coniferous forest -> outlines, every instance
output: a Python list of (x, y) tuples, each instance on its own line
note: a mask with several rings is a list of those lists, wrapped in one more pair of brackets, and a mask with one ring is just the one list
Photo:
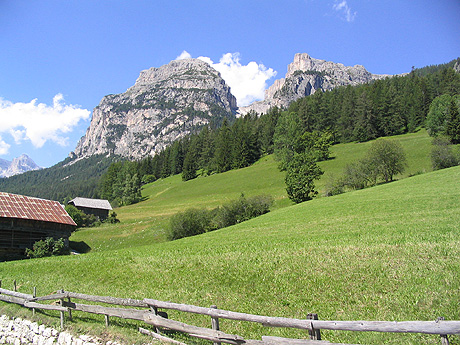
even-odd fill
[[(318, 91), (314, 94), (291, 103), (288, 109), (271, 108), (266, 114), (249, 113), (230, 122), (226, 120), (219, 127), (205, 126), (198, 132), (178, 140), (159, 153), (134, 162), (123, 161), (118, 157), (91, 157), (69, 165), (64, 161), (51, 168), (27, 173), (0, 180), (0, 190), (62, 201), (77, 196), (98, 197), (115, 201), (119, 205), (134, 203), (140, 200), (140, 188), (142, 184), (180, 173), (184, 181), (198, 177), (244, 167), (251, 165), (264, 155), (274, 153), (283, 133), (279, 126), (292, 124), (296, 128), (296, 134), (284, 139), (291, 140), (293, 144), (307, 133), (327, 134), (332, 143), (359, 142), (375, 139), (379, 137), (413, 132), (425, 125), (432, 101), (445, 94), (453, 99), (460, 94), (460, 74), (453, 69), (455, 63), (460, 63), (460, 58), (447, 64), (414, 69), (408, 74), (375, 81), (364, 85), (339, 87), (327, 92)], [(449, 130), (455, 132), (455, 126), (451, 125)]]

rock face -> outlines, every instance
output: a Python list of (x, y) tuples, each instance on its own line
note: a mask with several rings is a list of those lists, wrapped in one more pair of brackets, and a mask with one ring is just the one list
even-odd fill
[(266, 112), (270, 107), (277, 106), (283, 108), (287, 107), (291, 102), (314, 93), (315, 91), (320, 89), (323, 91), (330, 90), (338, 86), (363, 84), (376, 79), (381, 79), (390, 76), (372, 74), (359, 64), (352, 67), (348, 67), (341, 64), (312, 58), (306, 53), (301, 54), (296, 54), (292, 63), (288, 65), (288, 69), (285, 78), (276, 80), (273, 85), (266, 90), (264, 100), (239, 109), (239, 114), (245, 114), (251, 110), (261, 113)]
[(454, 68), (453, 66), (455, 72), (460, 73), (460, 63), (457, 61), (454, 66)]
[(97, 107), (93, 110), (92, 121), (85, 135), (80, 139), (75, 150), (69, 156), (77, 158), (90, 156), (96, 154), (115, 154), (134, 159), (140, 158), (157, 153), (175, 140), (188, 134), (213, 121), (219, 123), (225, 117), (234, 117), (237, 110), (236, 99), (231, 93), (229, 88), (218, 72), (205, 62), (195, 59), (174, 60), (159, 68), (152, 68), (142, 71), (134, 86), (128, 89), (125, 93), (105, 96)]
[(28, 171), (41, 169), (41, 167), (36, 164), (30, 157), (23, 153), (20, 157), (14, 158), (11, 162), (6, 160), (0, 159), (0, 177), (9, 177), (14, 175), (21, 174)]

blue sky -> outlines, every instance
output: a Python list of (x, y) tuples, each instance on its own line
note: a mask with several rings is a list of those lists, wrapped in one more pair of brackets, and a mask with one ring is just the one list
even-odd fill
[(166, 64), (180, 56), (200, 57), (228, 70), (227, 78), (247, 78), (240, 82), (233, 80), (232, 90), (239, 93), (239, 102), (260, 98), (260, 90), (272, 84), (274, 80), (283, 77), (295, 53), (307, 53), (315, 58), (351, 65), (364, 65), (369, 72), (380, 74), (396, 74), (410, 71), (412, 66), (419, 67), (448, 62), (460, 56), (460, 0), (306, 0), (266, 1), (174, 0), (165, 1), (107, 0), (0, 0), (0, 158), (10, 160), (25, 152), (41, 166), (48, 167), (66, 158), (89, 125), (92, 111), (104, 95), (123, 92), (133, 85), (141, 70)]

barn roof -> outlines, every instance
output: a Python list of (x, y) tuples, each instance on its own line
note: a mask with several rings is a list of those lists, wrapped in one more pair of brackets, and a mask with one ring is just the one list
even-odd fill
[(76, 197), (68, 202), (70, 204), (72, 203), (74, 206), (79, 207), (77, 206), (91, 208), (108, 210), (112, 210), (112, 208), (108, 200), (98, 199), (84, 198), (80, 197)]
[(26, 219), (65, 224), (77, 226), (76, 224), (59, 202), (55, 201), (20, 195), (2, 192), (0, 192), (0, 217), (7, 218), (13, 218)]

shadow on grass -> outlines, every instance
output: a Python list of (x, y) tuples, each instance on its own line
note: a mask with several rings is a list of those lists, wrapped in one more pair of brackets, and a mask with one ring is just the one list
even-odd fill
[(88, 253), (91, 249), (91, 247), (83, 241), (69, 241), (69, 244), (70, 248), (78, 252), (79, 253)]

